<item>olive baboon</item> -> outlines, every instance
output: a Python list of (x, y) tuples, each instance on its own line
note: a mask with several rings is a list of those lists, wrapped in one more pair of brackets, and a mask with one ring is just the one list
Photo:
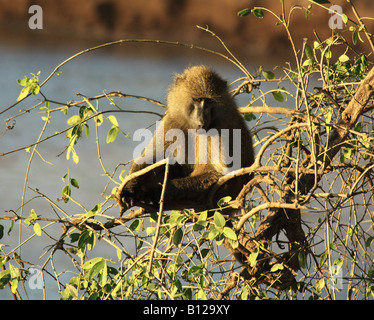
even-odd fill
[[(170, 87), (167, 98), (167, 111), (160, 125), (156, 130), (152, 140), (142, 154), (142, 161), (135, 160), (129, 172), (134, 173), (159, 160), (169, 156), (174, 157), (174, 161), (170, 161), (168, 180), (166, 184), (164, 199), (164, 210), (174, 209), (193, 208), (197, 211), (209, 209), (216, 206), (219, 199), (225, 196), (236, 197), (249, 177), (242, 176), (234, 179), (222, 186), (214, 196), (213, 202), (209, 203), (207, 196), (211, 188), (225, 172), (231, 168), (237, 169), (252, 165), (254, 158), (251, 137), (243, 119), (237, 109), (235, 102), (229, 93), (227, 82), (223, 80), (212, 70), (204, 66), (195, 66), (185, 70), (183, 74), (177, 75)], [(137, 206), (152, 210), (157, 210), (160, 198), (165, 167), (160, 170), (153, 170), (130, 181), (121, 187), (117, 193), (117, 200), (122, 210), (133, 206)], [(161, 142), (161, 150), (157, 147)], [(228, 163), (231, 158), (233, 163)]]

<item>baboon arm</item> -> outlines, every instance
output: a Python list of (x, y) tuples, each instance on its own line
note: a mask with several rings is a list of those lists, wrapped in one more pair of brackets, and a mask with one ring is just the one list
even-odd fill
[(196, 196), (200, 197), (214, 185), (218, 180), (220, 176), (216, 171), (208, 171), (197, 175), (193, 175), (183, 178), (173, 179), (167, 182), (166, 191), (166, 200), (170, 201), (178, 201), (178, 199), (195, 199)]
[[(179, 178), (177, 174), (180, 174), (178, 166), (170, 166), (169, 171), (169, 178), (166, 184), (164, 199), (164, 210), (191, 208), (201, 211), (207, 209), (208, 205), (208, 201), (207, 197), (209, 189), (216, 183), (221, 175), (214, 171), (206, 169), (205, 172), (185, 177)], [(129, 208), (135, 206), (143, 207), (148, 210), (158, 210), (162, 189), (162, 183), (165, 170), (163, 165), (146, 173), (128, 181), (118, 191), (117, 200), (121, 207)]]

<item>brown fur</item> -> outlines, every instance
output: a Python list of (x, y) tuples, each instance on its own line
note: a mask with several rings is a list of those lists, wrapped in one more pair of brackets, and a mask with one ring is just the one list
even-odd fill
[[(171, 164), (164, 200), (164, 209), (174, 209), (193, 208), (197, 211), (205, 210), (210, 208), (207, 197), (209, 191), (223, 174), (222, 169), (226, 166), (221, 160), (217, 163), (213, 163), (210, 154), (212, 143), (208, 137), (207, 141), (208, 161), (204, 164), (198, 161), (199, 152), (196, 152), (196, 163), (188, 163), (188, 130), (202, 128), (206, 130), (217, 129), (220, 135), (221, 129), (229, 129), (230, 135), (229, 151), (232, 155), (232, 129), (240, 129), (241, 141), (241, 167), (250, 166), (253, 162), (253, 150), (251, 138), (242, 116), (238, 112), (235, 102), (229, 93), (227, 83), (223, 80), (212, 70), (204, 66), (195, 66), (185, 70), (183, 74), (176, 76), (169, 89), (167, 100), (167, 110), (163, 120), (165, 134), (170, 129), (180, 129), (184, 132), (186, 152), (184, 164)], [(157, 211), (162, 187), (163, 172), (155, 172), (132, 180), (124, 186), (121, 192), (121, 200), (130, 206), (138, 206)], [(223, 196), (229, 196), (236, 197), (249, 177), (241, 177), (231, 180), (229, 185), (224, 185), (215, 196), (213, 204)], [(144, 168), (147, 164), (138, 164), (134, 163), (130, 171), (132, 173)], [(156, 132), (152, 141), (154, 162), (156, 161), (155, 152)], [(175, 141), (164, 141), (165, 151), (171, 144)], [(220, 144), (218, 152), (223, 148), (228, 147)]]

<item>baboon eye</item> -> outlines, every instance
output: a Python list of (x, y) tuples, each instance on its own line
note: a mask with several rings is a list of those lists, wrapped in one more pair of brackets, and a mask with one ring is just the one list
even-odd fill
[(200, 98), (194, 98), (192, 99), (196, 102), (200, 102), (204, 99)]

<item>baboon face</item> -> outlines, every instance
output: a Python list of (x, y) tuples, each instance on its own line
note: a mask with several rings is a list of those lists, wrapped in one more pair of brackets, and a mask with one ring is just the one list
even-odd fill
[(176, 76), (169, 90), (168, 97), (168, 112), (171, 117), (178, 121), (186, 128), (198, 130), (203, 129), (208, 130), (214, 126), (214, 122), (223, 114), (221, 109), (225, 106), (227, 96), (229, 96), (227, 86), (227, 82), (223, 80), (212, 70), (204, 66), (195, 66), (185, 70), (184, 73)]
[(213, 99), (200, 97), (198, 98), (193, 98), (188, 109), (189, 114), (188, 116), (190, 128), (198, 130), (200, 129), (209, 130), (211, 126), (212, 121), (212, 117), (215, 104), (215, 102)]

